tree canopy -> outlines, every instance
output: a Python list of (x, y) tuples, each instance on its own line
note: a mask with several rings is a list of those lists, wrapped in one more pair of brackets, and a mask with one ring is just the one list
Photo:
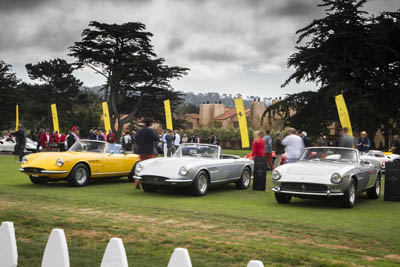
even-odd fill
[(353, 126), (356, 131), (365, 130), (374, 135), (377, 129), (384, 128), (386, 136), (398, 125), (400, 116), (400, 92), (399, 88), (400, 62), (400, 11), (392, 12), (384, 12), (375, 17), (362, 10), (363, 6), (367, 0), (323, 0), (319, 6), (326, 8), (326, 17), (314, 20), (311, 24), (297, 31), (298, 37), (296, 52), (289, 57), (287, 66), (295, 68), (295, 72), (288, 78), (282, 86), (286, 86), (292, 81), (298, 82), (305, 81), (316, 83), (319, 87), (318, 92), (306, 92), (290, 95), (285, 99), (269, 107), (265, 114), (285, 113), (286, 125), (291, 125), (297, 128), (305, 129), (314, 134), (318, 134), (330, 124), (338, 119), (334, 97), (342, 92), (346, 101)]
[[(171, 89), (170, 80), (179, 78), (188, 73), (188, 68), (172, 67), (165, 64), (165, 60), (156, 56), (150, 39), (153, 35), (146, 30), (145, 24), (134, 22), (119, 24), (109, 24), (92, 21), (82, 34), (82, 40), (70, 47), (70, 55), (76, 58), (75, 64), (80, 67), (88, 66), (107, 80), (104, 89), (104, 100), (108, 102), (112, 126), (117, 120), (120, 132), (123, 124), (142, 117), (147, 117), (164, 122), (163, 100), (170, 99), (172, 108), (182, 102), (182, 94)], [(121, 114), (128, 114), (123, 118)]]
[(12, 71), (11, 65), (8, 64), (0, 60), (0, 121), (0, 128), (4, 129), (5, 128), (10, 128), (15, 125), (16, 104), (18, 104), (17, 88), (19, 84), (19, 80), (15, 77), (17, 76)]

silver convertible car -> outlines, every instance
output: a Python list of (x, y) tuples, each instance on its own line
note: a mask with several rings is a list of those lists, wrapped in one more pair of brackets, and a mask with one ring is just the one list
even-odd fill
[(336, 197), (341, 203), (343, 207), (350, 208), (354, 206), (358, 194), (366, 191), (369, 198), (376, 199), (380, 197), (381, 183), (381, 169), (376, 165), (361, 159), (358, 150), (349, 148), (325, 147), (312, 147), (305, 150), (299, 162), (287, 164), (281, 166), (273, 170), (272, 174), (272, 178), (274, 186), (272, 190), (275, 192), (275, 197), (278, 203), (289, 203), (292, 197), (307, 198), (317, 198)]
[(198, 196), (202, 196), (206, 194), (210, 184), (218, 184), (235, 182), (238, 189), (247, 189), (249, 186), (254, 167), (254, 161), (236, 156), (232, 155), (222, 155), (220, 146), (205, 144), (184, 144), (180, 145), (173, 157), (149, 159), (136, 164), (134, 178), (140, 180), (144, 191), (149, 192), (155, 191), (163, 187), (190, 187), (194, 195)]

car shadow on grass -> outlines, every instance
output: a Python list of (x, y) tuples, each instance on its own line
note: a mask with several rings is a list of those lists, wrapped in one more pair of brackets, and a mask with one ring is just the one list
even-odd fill
[[(98, 178), (90, 180), (84, 187), (89, 187), (102, 185), (111, 184), (124, 184), (133, 183), (128, 180), (127, 178), (123, 177), (121, 178)], [(67, 187), (74, 188), (74, 186), (69, 185), (67, 181), (63, 180), (59, 180), (61, 181), (56, 181), (48, 182), (45, 184), (35, 184), (28, 182), (24, 184), (22, 184), (12, 185), (15, 187), (25, 188), (40, 187), (46, 188), (46, 187), (50, 188), (59, 187)]]

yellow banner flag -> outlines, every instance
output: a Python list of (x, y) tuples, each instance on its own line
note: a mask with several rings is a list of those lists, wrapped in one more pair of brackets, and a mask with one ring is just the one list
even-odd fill
[(242, 147), (242, 148), (246, 148), (250, 146), (249, 142), (249, 138), (247, 124), (246, 116), (242, 98), (236, 98), (235, 101), (235, 103), (237, 114), (239, 125), (241, 135)]
[(58, 134), (60, 133), (59, 128), (58, 116), (57, 111), (56, 104), (51, 104), (52, 117), (53, 123), (53, 127), (54, 131), (58, 133)]
[(19, 107), (17, 103), (16, 108), (16, 131), (20, 130), (19, 129)]
[(351, 123), (347, 108), (344, 98), (342, 94), (340, 94), (335, 97), (336, 106), (337, 106), (338, 113), (342, 128), (348, 128), (348, 134), (353, 137)]
[(171, 130), (171, 131), (173, 130), (172, 117), (171, 109), (170, 104), (170, 100), (165, 100), (164, 103), (165, 110), (166, 124), (166, 128)]
[(105, 127), (106, 134), (108, 134), (110, 129), (111, 129), (111, 124), (110, 119), (108, 106), (107, 102), (103, 102), (102, 104), (103, 112), (104, 128)]

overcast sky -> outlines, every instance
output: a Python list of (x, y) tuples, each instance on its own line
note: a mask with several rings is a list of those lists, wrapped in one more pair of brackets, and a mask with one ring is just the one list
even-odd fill
[[(296, 31), (310, 23), (315, 18), (323, 17), (323, 9), (316, 6), (322, 0), (96, 0), (0, 0), (0, 59), (12, 65), (19, 78), (29, 81), (24, 65), (59, 57), (71, 62), (75, 59), (67, 57), (68, 47), (80, 39), (80, 35), (89, 22), (94, 20), (107, 23), (121, 23), (135, 21), (144, 23), (149, 31), (154, 34), (152, 41), (157, 55), (166, 59), (167, 64), (191, 68), (189, 74), (180, 80), (174, 81), (173, 85), (177, 90), (199, 92), (240, 93), (244, 96), (255, 95), (263, 97), (273, 97), (317, 88), (312, 84), (291, 84), (283, 89), (279, 87), (293, 71), (286, 68), (287, 58), (295, 51)], [(370, 0), (364, 9), (375, 14), (382, 11), (393, 11), (400, 8), (400, 0)], [(83, 81), (86, 86), (100, 85), (104, 82), (101, 77), (88, 70), (74, 72), (76, 76)]]

